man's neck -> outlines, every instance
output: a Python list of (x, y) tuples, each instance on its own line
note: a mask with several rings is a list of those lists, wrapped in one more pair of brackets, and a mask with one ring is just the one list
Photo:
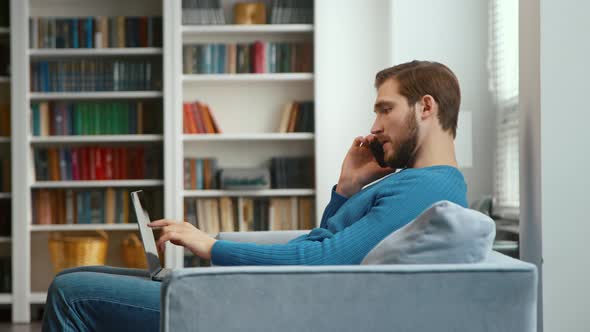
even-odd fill
[(459, 168), (456, 159), (454, 141), (452, 137), (446, 133), (438, 133), (425, 138), (425, 141), (419, 146), (415, 160), (412, 167), (415, 168), (420, 168), (439, 165), (447, 165)]

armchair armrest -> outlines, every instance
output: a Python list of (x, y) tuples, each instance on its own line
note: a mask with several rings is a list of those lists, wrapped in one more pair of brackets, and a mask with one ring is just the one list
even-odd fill
[(222, 232), (217, 235), (215, 239), (221, 240), (225, 240), (237, 242), (250, 242), (260, 244), (282, 244), (286, 243), (295, 238), (302, 235), (309, 233), (309, 230), (296, 230), (294, 231), (267, 231), (245, 232)]

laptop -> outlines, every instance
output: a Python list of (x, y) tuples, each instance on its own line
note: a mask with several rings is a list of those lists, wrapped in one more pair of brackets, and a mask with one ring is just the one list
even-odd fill
[(171, 273), (171, 269), (162, 268), (160, 262), (156, 244), (152, 229), (147, 225), (151, 221), (145, 206), (143, 196), (144, 192), (140, 190), (131, 193), (131, 197), (134, 207), (145, 253), (148, 265), (148, 269), (152, 280), (157, 281), (162, 281), (167, 275)]

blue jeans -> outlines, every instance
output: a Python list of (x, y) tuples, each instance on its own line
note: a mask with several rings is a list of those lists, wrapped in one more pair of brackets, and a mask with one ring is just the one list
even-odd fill
[(160, 319), (160, 293), (161, 283), (150, 280), (147, 270), (127, 269), (104, 266), (92, 266), (65, 270), (56, 276), (48, 291), (43, 320), (43, 331), (158, 331)]

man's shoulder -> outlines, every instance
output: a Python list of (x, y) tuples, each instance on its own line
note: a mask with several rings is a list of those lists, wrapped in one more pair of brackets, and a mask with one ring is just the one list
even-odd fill
[(436, 166), (424, 168), (412, 168), (404, 169), (382, 179), (376, 189), (384, 193), (396, 194), (402, 192), (411, 192), (419, 195), (424, 191), (430, 192), (435, 191), (453, 189), (460, 191), (466, 191), (466, 184), (462, 173), (457, 169), (451, 166)]

